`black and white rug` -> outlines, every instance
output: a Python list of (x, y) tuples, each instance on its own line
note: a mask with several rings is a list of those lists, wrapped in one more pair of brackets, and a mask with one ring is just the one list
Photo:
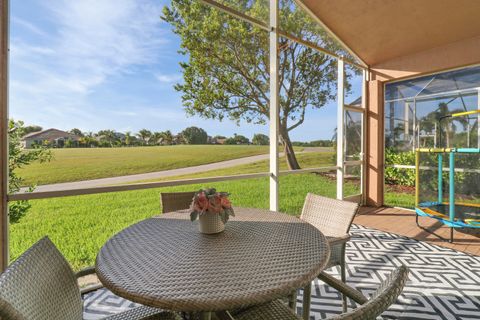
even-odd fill
[[(409, 280), (399, 300), (383, 314), (382, 319), (480, 319), (480, 257), (470, 255), (450, 249), (414, 240), (397, 235), (353, 225), (351, 230), (352, 238), (347, 247), (347, 282), (368, 296), (375, 290), (380, 282), (395, 268), (401, 264), (407, 265), (410, 269)], [(135, 304), (118, 297), (104, 289), (85, 295), (85, 303), (84, 320), (97, 319), (137, 306)], [(312, 290), (311, 319), (318, 320), (341, 313), (341, 299), (337, 291), (316, 280)], [(303, 292), (299, 290), (297, 304), (299, 315), (301, 310)], [(334, 268), (328, 271), (338, 278), (338, 271)], [(355, 306), (351, 303), (350, 308)]]

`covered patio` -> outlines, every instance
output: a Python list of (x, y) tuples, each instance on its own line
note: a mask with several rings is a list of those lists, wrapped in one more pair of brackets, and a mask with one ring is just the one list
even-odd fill
[[(445, 0), (404, 1), (300, 0), (294, 1), (336, 40), (351, 57), (343, 57), (281, 30), (278, 19), (279, 0), (269, 0), (270, 21), (260, 21), (235, 10), (224, 2), (209, 0), (198, 0), (202, 3), (247, 22), (270, 33), (270, 169), (267, 173), (102, 187), (13, 194), (8, 194), (8, 30), (9, 23), (8, 0), (3, 0), (1, 9), (0, 114), (1, 123), (0, 132), (0, 190), (1, 194), (0, 211), (0, 264), (4, 271), (10, 263), (8, 237), (8, 202), (12, 201), (104, 193), (223, 181), (269, 177), (269, 207), (271, 211), (279, 211), (279, 179), (282, 175), (316, 172), (320, 169), (332, 169), (336, 171), (336, 199), (361, 203), (361, 208), (350, 231), (351, 239), (346, 246), (347, 284), (369, 296), (393, 269), (403, 264), (410, 268), (410, 278), (401, 296), (382, 316), (387, 319), (477, 319), (480, 315), (480, 303), (478, 295), (480, 288), (480, 248), (478, 235), (458, 234), (459, 242), (450, 244), (426, 234), (416, 226), (414, 213), (402, 209), (384, 208), (385, 179), (385, 85), (406, 79), (473, 66), (480, 64), (480, 2), (473, 0)], [(359, 158), (353, 159), (346, 148), (346, 139), (337, 139), (336, 167), (283, 171), (279, 171), (279, 104), (280, 94), (278, 72), (279, 38), (287, 38), (338, 60), (337, 136), (345, 137), (347, 115), (355, 117), (362, 126)], [(85, 295), (84, 319), (96, 319), (134, 308), (137, 304), (116, 296), (104, 288)], [(317, 279), (312, 284), (311, 308), (305, 319), (321, 319), (342, 313), (341, 294)], [(347, 63), (363, 71), (362, 99), (359, 104), (350, 105), (345, 102), (345, 67)], [(345, 176), (350, 173), (352, 168), (359, 169), (360, 193), (353, 196), (344, 194)], [(295, 311), (305, 317), (304, 290), (299, 288), (295, 297)], [(339, 271), (334, 267), (327, 270), (327, 274), (339, 277)], [(435, 222), (422, 220), (426, 226), (435, 228)], [(350, 300), (348, 307), (352, 309), (359, 305)]]

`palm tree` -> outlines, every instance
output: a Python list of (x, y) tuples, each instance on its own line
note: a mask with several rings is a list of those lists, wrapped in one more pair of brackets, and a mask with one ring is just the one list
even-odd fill
[(160, 132), (156, 132), (152, 133), (149, 140), (149, 144), (154, 145), (158, 145), (160, 140), (162, 137), (162, 133)]
[(468, 118), (462, 117), (448, 119), (447, 116), (454, 113), (464, 112), (465, 110), (461, 109), (457, 109), (451, 110), (448, 109), (448, 104), (444, 102), (440, 102), (438, 107), (435, 111), (431, 112), (421, 119), (420, 118), (420, 123), (423, 129), (430, 132), (434, 130), (436, 123), (438, 126), (438, 135), (439, 141), (442, 141), (441, 137), (445, 137), (445, 141), (444, 145), (439, 145), (439, 147), (450, 147), (451, 141), (457, 129), (456, 123), (461, 124), (465, 131), (468, 127)]
[(161, 144), (166, 145), (171, 145), (173, 142), (173, 135), (170, 130), (166, 130), (168, 131), (161, 132)]
[(137, 134), (137, 135), (142, 141), (144, 146), (145, 145), (148, 143), (148, 142), (152, 134), (151, 131), (150, 131), (146, 129), (141, 129)]
[(129, 132), (128, 130), (125, 134), (125, 144), (126, 146), (130, 146), (132, 137), (131, 134), (130, 130)]
[(100, 137), (100, 140), (105, 142), (111, 147), (113, 147), (117, 139), (118, 139), (116, 135), (114, 130), (109, 130), (102, 130), (98, 132), (98, 136)]

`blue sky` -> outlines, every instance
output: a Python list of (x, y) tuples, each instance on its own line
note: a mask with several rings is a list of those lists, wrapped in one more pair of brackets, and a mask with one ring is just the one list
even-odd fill
[[(182, 76), (179, 62), (185, 58), (178, 54), (179, 38), (172, 33), (169, 25), (160, 20), (162, 7), (170, 1), (130, 0), (84, 0), (80, 1), (62, 0), (23, 0), (11, 2), (10, 69), (10, 117), (47, 128), (53, 127), (66, 130), (76, 127), (84, 131), (97, 131), (101, 129), (111, 129), (136, 132), (143, 127), (154, 131), (170, 130), (175, 133), (191, 125), (203, 127), (210, 135), (224, 135), (243, 134), (250, 138), (257, 132), (268, 133), (268, 127), (243, 123), (239, 126), (228, 120), (221, 122), (186, 116), (181, 103), (180, 94), (173, 89), (173, 84), (181, 80)], [(309, 111), (305, 123), (291, 133), (293, 140), (331, 139), (336, 123), (336, 103), (332, 102), (321, 110)]]

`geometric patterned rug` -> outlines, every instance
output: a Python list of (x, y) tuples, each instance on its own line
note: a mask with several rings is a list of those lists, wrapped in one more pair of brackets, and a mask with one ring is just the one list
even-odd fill
[[(352, 224), (351, 232), (352, 238), (347, 247), (347, 283), (359, 290), (368, 297), (377, 287), (380, 282), (395, 268), (402, 264), (410, 268), (409, 280), (401, 296), (379, 319), (403, 319), (407, 320), (426, 319), (450, 320), (457, 319), (480, 319), (480, 257), (467, 254), (450, 249), (385, 232), (371, 229)], [(99, 319), (112, 314), (134, 308), (136, 304), (118, 297), (106, 290), (102, 289), (85, 295), (84, 319), (88, 320)], [(339, 293), (316, 279), (312, 288), (311, 320), (318, 320), (341, 313), (341, 299)], [(297, 312), (301, 314), (303, 291), (299, 290), (297, 298)], [(338, 278), (336, 267), (327, 271)], [(350, 301), (349, 309), (356, 306)]]

